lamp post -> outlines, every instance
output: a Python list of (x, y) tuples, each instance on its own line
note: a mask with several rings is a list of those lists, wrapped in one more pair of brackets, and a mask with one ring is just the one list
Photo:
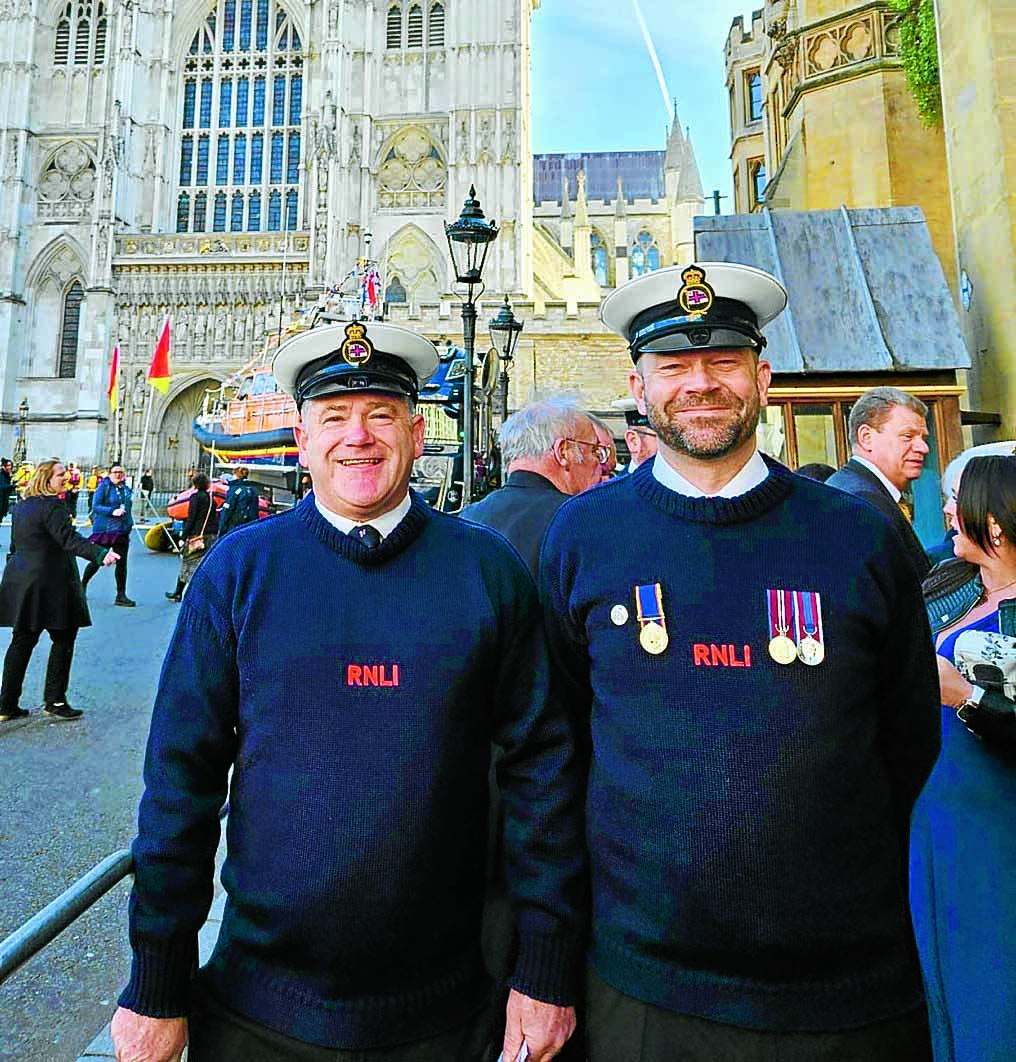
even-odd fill
[(495, 221), (486, 219), (477, 199), (474, 185), (470, 186), (469, 193), (459, 217), (454, 223), (445, 223), (445, 231), (457, 283), (467, 286), (467, 295), (461, 306), (466, 367), (463, 396), (463, 507), (472, 502), (475, 461), (473, 390), (475, 332), (477, 312), (475, 302), (481, 291), (474, 290), (482, 284), (482, 273), (489, 247), (498, 234), (498, 227)]
[(492, 345), (501, 355), (501, 369), (499, 379), (499, 386), (502, 423), (508, 416), (508, 390), (509, 374), (518, 340), (524, 325), (514, 317), (508, 295), (506, 293), (504, 303), (496, 317), (489, 322), (489, 329)]
[(24, 463), (27, 459), (27, 439), (26, 430), (29, 407), (27, 398), (23, 398), (18, 408), (18, 417), (19, 425), (18, 438), (14, 448), (13, 461), (16, 466)]

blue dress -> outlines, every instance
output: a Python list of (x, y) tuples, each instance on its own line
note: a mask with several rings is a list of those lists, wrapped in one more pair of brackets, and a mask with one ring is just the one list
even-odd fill
[[(1012, 1062), (1016, 1057), (1016, 752), (980, 740), (966, 730), (951, 708), (943, 707), (942, 753), (913, 813), (910, 879), (912, 914), (923, 969), (936, 1062)], [(997, 611), (947, 635), (937, 653), (953, 663), (955, 641), (962, 630), (999, 631)]]

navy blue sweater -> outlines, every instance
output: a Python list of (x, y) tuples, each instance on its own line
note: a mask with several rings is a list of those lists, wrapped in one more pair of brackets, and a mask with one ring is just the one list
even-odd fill
[[(688, 499), (665, 488), (653, 477), (651, 461), (630, 475), (568, 501), (550, 526), (540, 565), (552, 662), (573, 703), (585, 715), (594, 751), (588, 783), (588, 831), (593, 891), (592, 964), (602, 978), (632, 997), (672, 1010), (740, 1026), (776, 1030), (831, 1030), (859, 1026), (904, 1012), (921, 1002), (922, 992), (907, 905), (905, 875), (910, 811), (938, 753), (938, 679), (920, 589), (901, 541), (883, 516), (862, 502), (774, 465), (763, 484), (736, 499)], [(827, 656), (819, 666), (779, 665), (768, 655), (768, 589), (819, 592)], [(657, 657), (641, 648), (633, 590), (659, 582), (670, 645)]]
[(164, 665), (147, 750), (130, 921), (135, 963), (120, 1004), (153, 1017), (185, 1014), (199, 928), (207, 914), (227, 770), (233, 765), (223, 883), (229, 896), (221, 932), (208, 972), (213, 990), (234, 1008), (287, 1035), (326, 1046), (359, 1049), (419, 1040), (462, 1022), (485, 1003), (488, 985), (480, 955), (490, 741), (504, 748), (498, 772), (506, 815), (507, 862), (522, 944), (513, 986), (538, 999), (568, 1003), (583, 948), (577, 904), (583, 892), (580, 781), (566, 719), (547, 697), (547, 667), (536, 588), (519, 558), (497, 534), (432, 511), (415, 495), (408, 515), (374, 553), (322, 520), (310, 496), (292, 513), (241, 528), (220, 542), (193, 576)]

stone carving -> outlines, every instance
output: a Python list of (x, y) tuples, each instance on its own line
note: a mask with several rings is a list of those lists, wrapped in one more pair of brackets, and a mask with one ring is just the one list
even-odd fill
[(8, 148), (7, 169), (6, 174), (8, 178), (17, 178), (19, 169), (20, 150), (19, 149), (19, 132), (15, 129), (8, 130)]
[(502, 153), (502, 163), (508, 163), (514, 162), (515, 144), (515, 136), (514, 117), (510, 112), (503, 115), (503, 123), (502, 140), (503, 144)]
[(349, 163), (351, 166), (360, 162), (362, 149), (361, 140), (361, 132), (359, 124), (354, 121), (351, 128)]
[(434, 142), (424, 130), (414, 126), (403, 131), (390, 145), (378, 171), (378, 204), (383, 207), (440, 206), (446, 204), (447, 167)]
[(464, 163), (469, 161), (469, 132), (467, 118), (463, 118), (459, 121), (457, 136), (457, 162)]
[(50, 220), (59, 219), (77, 220), (86, 217), (90, 211), (95, 189), (96, 174), (94, 162), (83, 146), (76, 142), (68, 142), (60, 147), (53, 155), (44, 169), (38, 183), (39, 211), (40, 217)]
[(131, 45), (133, 32), (133, 0), (124, 0), (122, 7), (122, 22), (121, 45), (122, 49), (129, 49)]

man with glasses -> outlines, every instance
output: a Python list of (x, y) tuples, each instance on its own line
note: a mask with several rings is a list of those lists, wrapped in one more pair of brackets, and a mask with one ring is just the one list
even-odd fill
[(519, 552), (535, 577), (543, 537), (553, 515), (568, 498), (598, 484), (610, 453), (601, 443), (593, 420), (569, 396), (553, 396), (530, 403), (506, 419), (499, 433), (502, 462), (508, 474), (505, 485), (462, 511), (463, 519), (494, 528), (505, 536)]
[[(126, 595), (127, 573), (127, 561), (131, 531), (133, 527), (132, 506), (132, 491), (126, 482), (125, 469), (119, 464), (113, 464), (108, 476), (99, 483), (92, 500), (92, 531), (90, 541), (111, 549), (119, 556), (115, 566), (115, 576), (116, 596), (113, 604), (123, 607), (134, 607), (137, 603)], [(82, 576), (82, 584), (85, 588), (101, 566), (95, 562), (89, 562)]]
[(615, 476), (617, 468), (617, 456), (616, 447), (609, 424), (594, 415), (590, 414), (590, 419), (594, 428), (600, 448), (597, 454), (600, 465), (600, 482), (607, 482)]

